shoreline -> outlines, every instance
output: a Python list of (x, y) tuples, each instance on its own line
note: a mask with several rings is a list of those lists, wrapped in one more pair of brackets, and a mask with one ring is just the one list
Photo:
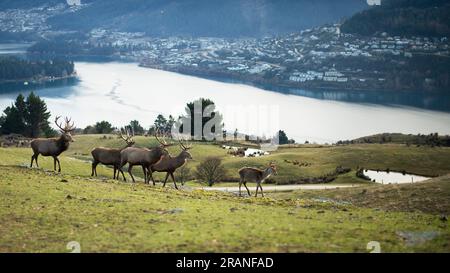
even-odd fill
[(69, 79), (78, 78), (78, 74), (76, 72), (72, 74), (67, 76), (61, 77), (55, 77), (51, 78), (47, 77), (43, 77), (38, 79), (32, 79), (34, 78), (29, 79), (11, 80), (0, 80), (0, 84), (18, 84), (22, 83), (35, 84), (40, 84), (48, 82), (56, 81), (60, 80)]
[(208, 71), (187, 69), (186, 67), (172, 67), (161, 65), (157, 65), (138, 63), (139, 67), (147, 68), (171, 72), (178, 73), (184, 75), (192, 76), (204, 79), (214, 80), (226, 83), (242, 84), (251, 86), (270, 91), (287, 94), (298, 95), (299, 92), (317, 92), (317, 93), (326, 91), (335, 92), (344, 92), (358, 94), (362, 93), (367, 94), (373, 94), (378, 92), (382, 92), (386, 94), (401, 95), (415, 94), (419, 93), (424, 94), (434, 94), (438, 95), (443, 94), (447, 94), (446, 90), (437, 90), (427, 91), (419, 89), (415, 90), (398, 90), (374, 88), (363, 88), (343, 86), (322, 86), (314, 84), (301, 86), (293, 83), (291, 84), (285, 81), (270, 82), (255, 76), (245, 77), (239, 74), (232, 74), (222, 71)]

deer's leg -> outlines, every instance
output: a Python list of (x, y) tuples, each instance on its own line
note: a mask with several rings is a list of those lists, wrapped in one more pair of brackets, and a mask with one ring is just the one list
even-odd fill
[(92, 169), (91, 176), (97, 175), (96, 174), (96, 168), (98, 163), (95, 159), (92, 163)]
[[(125, 179), (124, 173), (120, 167), (118, 170), (118, 172), (120, 172), (121, 173), (124, 181), (126, 182), (126, 177)], [(119, 174), (117, 174), (117, 180), (119, 180)]]
[(168, 179), (169, 175), (169, 173), (166, 173), (166, 175), (163, 185), (163, 187), (165, 187), (167, 179)]
[(34, 167), (33, 166), (33, 162), (35, 157), (34, 153), (31, 157), (31, 161), (30, 168)]
[(178, 189), (178, 188), (173, 174), (174, 173), (170, 173), (170, 175), (174, 183), (175, 189), (179, 190)]
[(126, 162), (121, 161), (118, 167), (119, 170), (122, 174), (124, 180), (126, 183), (126, 179), (125, 177), (122, 169), (123, 167), (126, 163)]
[(246, 187), (246, 182), (244, 182), (244, 185), (246, 189), (249, 196), (251, 196), (251, 194), (247, 186)]
[(239, 183), (239, 196), (242, 196), (241, 193), (242, 180), (240, 180)]
[(155, 183), (154, 177), (153, 179), (151, 167), (148, 167), (147, 170), (147, 174), (149, 178), (148, 183), (150, 183), (150, 179), (152, 180), (153, 186), (157, 185)]
[(59, 159), (56, 157), (55, 156), (56, 161), (58, 164), (58, 172), (61, 172), (61, 168)]
[(256, 187), (256, 192), (255, 197), (257, 197), (259, 187), (258, 183)]
[(135, 182), (134, 175), (133, 177), (131, 170), (132, 172), (132, 169), (133, 165), (129, 164), (128, 171), (128, 172), (130, 175), (132, 179), (132, 182)]
[(259, 186), (261, 190), (262, 197), (264, 197), (263, 189), (260, 183)]
[(54, 161), (54, 171), (56, 171), (56, 157), (53, 157)]
[(144, 176), (144, 182), (146, 185), (147, 181), (147, 173), (145, 168), (144, 165), (141, 165)]
[(116, 178), (116, 171), (117, 173), (117, 178), (119, 174), (118, 170), (117, 172), (117, 167), (115, 164), (113, 167), (113, 180), (117, 179)]
[(35, 160), (37, 168), (39, 168), (38, 159), (39, 154), (36, 154), (35, 156)]

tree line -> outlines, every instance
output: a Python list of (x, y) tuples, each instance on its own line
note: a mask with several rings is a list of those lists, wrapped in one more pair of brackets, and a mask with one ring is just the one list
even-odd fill
[(0, 134), (19, 134), (28, 137), (35, 138), (41, 136), (50, 137), (56, 135), (56, 131), (50, 127), (49, 119), (51, 115), (47, 108), (46, 103), (38, 96), (31, 92), (26, 98), (21, 94), (19, 94), (14, 102), (3, 111), (3, 114), (0, 118)]
[[(55, 136), (57, 132), (51, 128), (49, 119), (51, 115), (44, 100), (43, 101), (39, 96), (32, 92), (26, 97), (20, 93), (14, 102), (4, 110), (0, 120), (0, 135), (17, 134), (27, 137), (34, 138), (42, 136), (47, 137)], [(176, 124), (179, 130), (183, 130), (180, 120), (185, 117), (194, 117), (195, 105), (201, 105), (203, 111), (209, 106), (213, 113), (208, 117), (203, 116), (201, 120), (202, 124), (202, 129), (212, 118), (217, 118), (216, 124), (221, 124), (221, 128), (211, 127), (212, 133), (218, 135), (222, 134), (226, 141), (227, 131), (223, 129), (223, 116), (216, 109), (213, 101), (207, 99), (201, 98), (197, 100), (186, 104), (185, 113), (177, 118), (171, 115), (167, 117), (161, 114), (158, 115), (152, 124), (147, 129), (142, 126), (138, 120), (132, 120), (125, 126), (136, 135), (153, 135), (157, 132), (171, 137), (172, 129)], [(109, 121), (103, 120), (87, 126), (83, 129), (77, 129), (77, 133), (88, 134), (109, 134), (115, 132), (118, 128), (114, 127)], [(290, 139), (283, 130), (279, 130), (275, 135), (279, 140), (279, 144), (287, 144), (294, 143), (294, 140)], [(190, 135), (194, 137), (196, 133), (193, 124), (191, 124)], [(233, 134), (235, 141), (239, 137), (237, 128)], [(201, 132), (200, 140), (205, 140), (204, 132)], [(245, 135), (245, 141), (251, 141), (249, 135)], [(261, 138), (255, 141), (261, 144)], [(191, 123), (195, 120), (191, 119)]]
[(74, 74), (74, 65), (73, 61), (57, 60), (35, 61), (25, 60), (15, 57), (0, 57), (0, 81), (9, 81), (22, 80), (39, 79), (43, 77), (63, 77)]

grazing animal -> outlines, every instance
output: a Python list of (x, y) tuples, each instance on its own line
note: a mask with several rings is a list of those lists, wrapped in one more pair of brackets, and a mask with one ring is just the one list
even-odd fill
[[(119, 133), (119, 135), (126, 143), (126, 147), (120, 149), (114, 148), (108, 148), (100, 147), (94, 148), (91, 152), (93, 158), (92, 167), (92, 171), (91, 176), (97, 176), (96, 166), (100, 163), (111, 166), (112, 165), (114, 170), (113, 179), (119, 179), (119, 172), (121, 173), (124, 180), (126, 180), (123, 171), (119, 168), (121, 161), (121, 151), (128, 147), (132, 147), (135, 143), (130, 134), (128, 130), (126, 130), (126, 136), (122, 135), (122, 129)], [(117, 171), (117, 177), (115, 176)]]
[(38, 161), (38, 157), (41, 153), (42, 156), (52, 156), (54, 160), (54, 171), (56, 171), (56, 163), (58, 163), (58, 172), (61, 172), (61, 168), (60, 163), (58, 156), (69, 148), (70, 142), (74, 141), (72, 137), (71, 133), (75, 128), (74, 123), (71, 124), (71, 119), (65, 117), (65, 125), (66, 126), (62, 127), (62, 123), (58, 124), (59, 116), (55, 118), (55, 123), (61, 131), (61, 136), (57, 138), (46, 138), (48, 139), (38, 138), (31, 141), (30, 145), (33, 151), (33, 154), (31, 158), (31, 163), (30, 167), (34, 166), (33, 165), (33, 161), (36, 161), (36, 165), (39, 169)]
[(158, 172), (165, 172), (166, 176), (163, 185), (165, 187), (167, 180), (170, 175), (174, 183), (175, 188), (178, 189), (173, 173), (179, 168), (183, 166), (187, 161), (188, 159), (192, 159), (192, 155), (187, 151), (193, 147), (189, 146), (185, 146), (179, 139), (179, 143), (182, 149), (181, 153), (175, 157), (168, 156), (164, 156), (160, 161), (153, 165), (149, 171), (150, 173), (155, 171)]
[(255, 198), (256, 196), (257, 198), (258, 191), (258, 187), (259, 189), (260, 187), (262, 196), (264, 197), (263, 190), (261, 184), (262, 183), (273, 174), (277, 176), (277, 169), (275, 164), (274, 163), (270, 163), (270, 164), (266, 169), (262, 170), (254, 168), (245, 167), (240, 169), (239, 172), (240, 177), (239, 186), (239, 196), (241, 196), (241, 187), (243, 183), (250, 197), (252, 195), (246, 185), (247, 182), (257, 182)]
[(152, 165), (158, 162), (163, 156), (167, 156), (169, 154), (166, 147), (171, 146), (164, 141), (166, 140), (160, 140), (157, 136), (156, 132), (155, 136), (157, 140), (160, 144), (160, 146), (149, 149), (150, 148), (144, 148), (128, 147), (122, 150), (120, 153), (121, 160), (120, 161), (119, 169), (122, 169), (123, 166), (128, 163), (129, 164), (128, 171), (131, 177), (133, 182), (136, 182), (132, 174), (132, 167), (136, 165), (141, 165), (144, 173), (144, 180), (146, 184), (149, 180), (150, 177), (153, 181), (152, 173), (148, 171)]

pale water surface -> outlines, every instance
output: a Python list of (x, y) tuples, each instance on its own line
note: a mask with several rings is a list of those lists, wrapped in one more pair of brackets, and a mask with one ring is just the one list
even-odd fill
[[(386, 106), (323, 100), (273, 92), (241, 84), (226, 83), (168, 72), (140, 67), (132, 63), (88, 63), (78, 62), (75, 67), (79, 75), (79, 82), (61, 86), (48, 87), (36, 90), (38, 94), (44, 97), (53, 115), (68, 115), (74, 119), (78, 127), (84, 127), (101, 120), (108, 120), (116, 126), (123, 126), (133, 119), (137, 119), (146, 127), (152, 124), (158, 114), (178, 116), (184, 112), (185, 103), (201, 97), (212, 99), (224, 115), (226, 128), (231, 132), (236, 128), (241, 132), (270, 136), (279, 128), (285, 130), (289, 136), (300, 142), (307, 140), (322, 143), (355, 138), (383, 132), (416, 133), (426, 134), (436, 132), (443, 134), (450, 134), (450, 113), (396, 106)], [(0, 90), (0, 105), (2, 109), (11, 104), (17, 93)]]
[(387, 184), (397, 184), (412, 183), (424, 181), (425, 181), (431, 178), (416, 175), (408, 174), (404, 174), (397, 172), (376, 171), (372, 170), (366, 170), (365, 169), (364, 174), (365, 175), (376, 182), (376, 183)]

